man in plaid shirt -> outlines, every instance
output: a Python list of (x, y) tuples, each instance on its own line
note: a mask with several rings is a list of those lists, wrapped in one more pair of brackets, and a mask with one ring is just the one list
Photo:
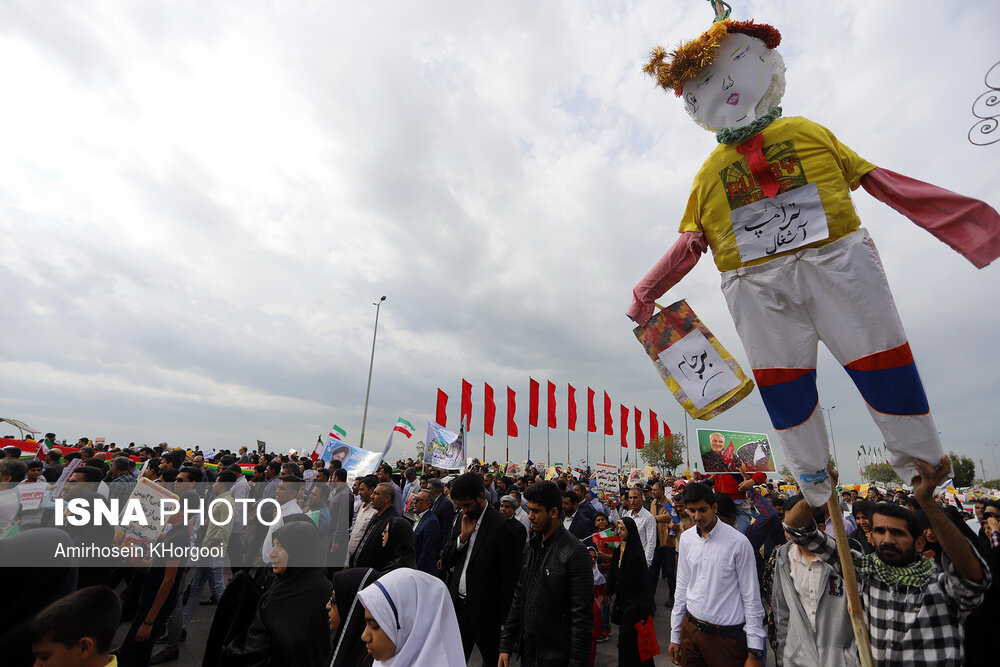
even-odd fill
[[(914, 514), (906, 508), (879, 502), (871, 512), (871, 539), (876, 551), (865, 556), (855, 551), (853, 557), (876, 664), (943, 667), (963, 665), (964, 620), (971, 610), (980, 605), (991, 578), (988, 566), (933, 499), (934, 489), (952, 474), (949, 457), (943, 457), (937, 467), (916, 460), (919, 476), (914, 478), (914, 494), (943, 549), (942, 571), (921, 554), (924, 548), (922, 532)], [(808, 549), (839, 571), (840, 565), (833, 537), (818, 531), (809, 502), (799, 502), (785, 517), (785, 530), (792, 541)]]

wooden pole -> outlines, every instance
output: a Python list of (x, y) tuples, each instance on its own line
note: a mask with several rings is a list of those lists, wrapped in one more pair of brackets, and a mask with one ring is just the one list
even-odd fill
[(834, 529), (837, 549), (842, 569), (842, 574), (847, 598), (848, 610), (856, 641), (862, 667), (874, 667), (868, 630), (865, 619), (851, 551), (848, 544), (843, 515), (840, 509), (838, 496), (834, 490), (827, 504)]

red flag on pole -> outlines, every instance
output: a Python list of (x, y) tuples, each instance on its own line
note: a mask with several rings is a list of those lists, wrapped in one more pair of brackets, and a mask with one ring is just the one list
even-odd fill
[(437, 393), (437, 398), (436, 415), (435, 422), (438, 424), (445, 428), (447, 419), (446, 413), (448, 397), (439, 387)]
[(533, 427), (537, 427), (538, 423), (539, 383), (533, 379), (529, 378), (529, 425)]
[(568, 429), (571, 431), (575, 431), (577, 418), (577, 410), (575, 398), (575, 389), (572, 385), (568, 385)]
[(642, 411), (635, 407), (634, 406), (635, 434), (636, 449), (644, 449), (645, 437), (641, 427)]
[(518, 437), (518, 429), (515, 421), (516, 403), (516, 396), (515, 391), (508, 386), (507, 389), (507, 435), (510, 437)]
[(673, 436), (670, 429), (667, 423), (664, 420), (663, 425), (663, 434), (665, 438), (669, 438)]
[(629, 409), (625, 405), (620, 405), (620, 436), (621, 446), (624, 448), (628, 448), (627, 436), (628, 430)]
[(659, 423), (658, 418), (655, 412), (651, 409), (649, 410), (650, 424), (650, 441), (656, 440), (659, 436), (658, 432), (659, 428)]
[(731, 440), (728, 446), (723, 452), (722, 456), (727, 465), (732, 464), (735, 452), (733, 443)]
[(613, 435), (613, 427), (612, 404), (611, 399), (605, 390), (604, 395), (604, 435)]
[(472, 401), (472, 385), (463, 378), (462, 383), (461, 405), (460, 418), (461, 423), (465, 424), (466, 432), (471, 431)]
[(484, 394), (485, 398), (484, 413), (484, 431), (486, 435), (494, 436), (494, 424), (496, 412), (496, 408), (494, 400), (493, 389), (488, 383), (484, 383)]
[(556, 410), (556, 394), (555, 396), (556, 386), (550, 380), (547, 383), (548, 394), (547, 398), (548, 428), (552, 429), (557, 427)]
[(587, 431), (596, 433), (597, 431), (595, 408), (594, 402), (595, 398), (595, 391), (588, 387), (587, 393), (588, 399), (588, 411), (587, 413), (588, 417)]

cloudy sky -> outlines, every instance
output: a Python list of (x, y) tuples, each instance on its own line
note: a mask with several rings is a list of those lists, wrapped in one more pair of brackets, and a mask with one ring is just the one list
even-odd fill
[[(4, 3), (0, 10), (0, 74), (5, 90), (0, 127), (0, 322), (0, 414), (67, 437), (234, 448), (261, 439), (280, 448), (308, 446), (335, 422), (359, 440), (376, 300), (386, 294), (379, 321), (366, 445), (380, 447), (398, 415), (420, 426), (432, 415), (437, 387), (451, 394), (451, 421), (456, 421), (461, 377), (476, 385), (472, 443), (482, 453), (482, 381), (495, 386), (502, 423), (504, 387), (518, 390), (522, 437), (510, 441), (511, 459), (524, 458), (528, 377), (577, 386), (609, 391), (615, 403), (653, 409), (682, 433), (684, 417), (633, 336), (626, 311), (633, 285), (673, 242), (694, 174), (716, 141), (640, 72), (648, 48), (694, 38), (710, 24), (711, 10), (704, 1), (522, 1), (501, 2), (380, 2)], [(972, 102), (986, 90), (983, 75), (996, 61), (996, 4), (913, 1), (818, 3), (734, 2), (734, 17), (770, 22), (781, 30), (788, 73), (783, 109), (822, 123), (869, 161), (998, 205), (1000, 144), (978, 148), (968, 142)], [(971, 456), (993, 477), (996, 433), (1000, 275), (996, 266), (980, 269), (860, 190), (855, 204), (878, 245), (947, 449)], [(830, 411), (841, 467), (851, 472), (858, 443), (882, 442), (858, 393), (824, 348), (819, 369), (821, 401)], [(748, 365), (718, 286), (718, 272), (708, 257), (660, 303), (685, 298), (747, 370)], [(739, 406), (702, 427), (772, 432), (756, 391)], [(563, 414), (551, 437), (554, 461), (566, 458)], [(486, 438), (488, 458), (503, 457), (505, 437)], [(585, 455), (583, 430), (571, 436), (573, 460)], [(545, 429), (532, 432), (532, 458), (545, 449)], [(591, 458), (603, 456), (600, 436), (590, 441)], [(618, 461), (617, 439), (608, 438), (608, 460)]]

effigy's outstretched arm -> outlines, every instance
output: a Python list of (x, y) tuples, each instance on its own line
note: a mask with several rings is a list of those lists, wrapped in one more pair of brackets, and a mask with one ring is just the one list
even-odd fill
[(983, 268), (1000, 256), (1000, 213), (986, 203), (883, 168), (876, 168), (862, 177), (861, 184), (868, 193), (906, 217), (964, 256), (978, 268)]
[(633, 289), (633, 302), (626, 314), (641, 326), (645, 326), (653, 314), (654, 300), (662, 295), (679, 282), (697, 263), (708, 247), (707, 243), (702, 232), (682, 232), (675, 243)]

